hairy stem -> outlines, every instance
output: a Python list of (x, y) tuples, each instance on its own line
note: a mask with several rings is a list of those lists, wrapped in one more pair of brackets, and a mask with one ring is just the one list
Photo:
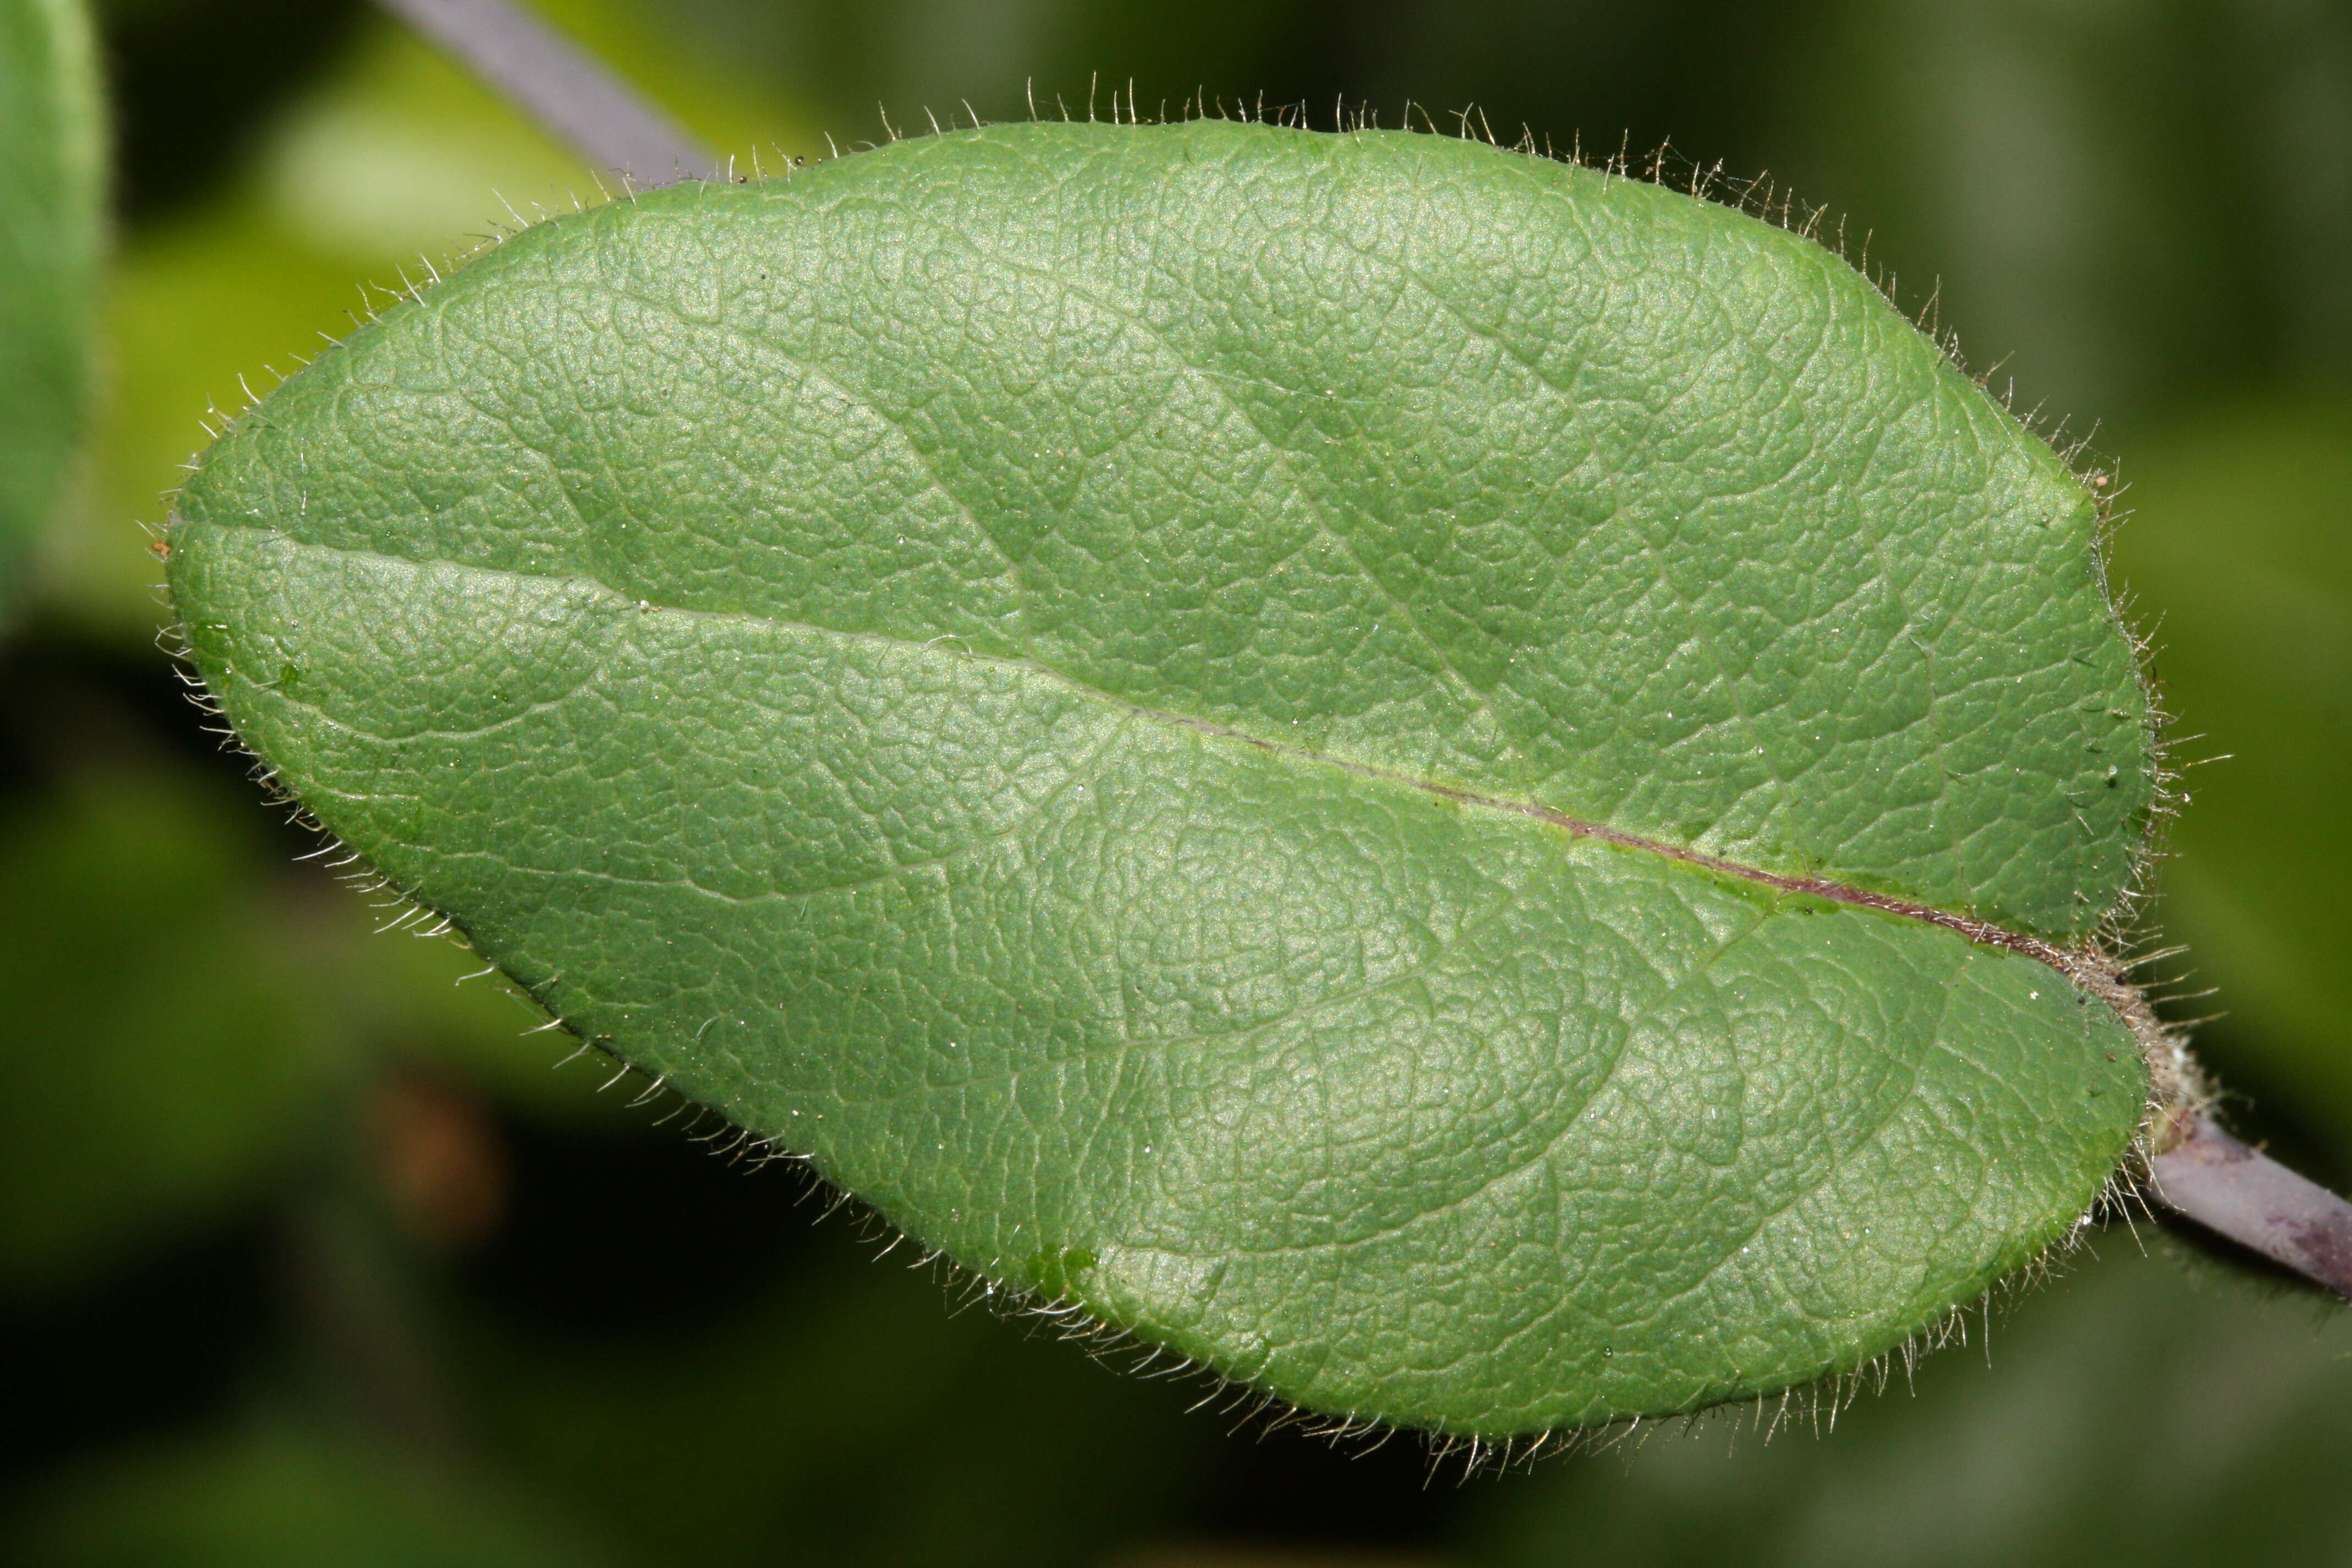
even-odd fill
[(2352, 1203), (2301, 1176), (2225, 1131), (2200, 1110), (2182, 1117), (2180, 1140), (2151, 1162), (2153, 1196), (2176, 1212), (2313, 1281), (2352, 1299)]
[(512, 0), (379, 0), (384, 8), (414, 26), (598, 167), (621, 172), (641, 188), (719, 176), (719, 163), (709, 150), (588, 53)]

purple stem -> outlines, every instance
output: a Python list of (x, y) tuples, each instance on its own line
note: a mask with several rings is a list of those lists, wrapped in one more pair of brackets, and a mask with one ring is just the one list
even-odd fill
[(2186, 1119), (2187, 1136), (2152, 1162), (2153, 1196), (2181, 1215), (2315, 1282), (2352, 1299), (2352, 1203), (2299, 1175), (2228, 1133), (2200, 1111)]
[(513, 0), (378, 0), (382, 5), (450, 54), (599, 168), (619, 171), (641, 187), (720, 177), (718, 161), (706, 147), (586, 51)]

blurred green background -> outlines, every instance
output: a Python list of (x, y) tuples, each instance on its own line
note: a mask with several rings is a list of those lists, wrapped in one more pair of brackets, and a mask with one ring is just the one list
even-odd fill
[[(2341, 1563), (2352, 1560), (2352, 1327), (2336, 1307), (2147, 1224), (2103, 1231), (2055, 1282), (1969, 1317), (1958, 1344), (1842, 1409), (1748, 1412), (1467, 1482), (1403, 1438), (1367, 1454), (1192, 1408), (1205, 1386), (1119, 1376), (1035, 1325), (994, 1315), (894, 1254), (792, 1169), (730, 1163), (682, 1108), (583, 1058), (446, 941), (377, 930), (399, 913), (342, 886), (207, 731), (153, 640), (163, 620), (145, 539), (210, 409), (234, 409), (398, 287), (522, 214), (598, 198), (586, 169), (359, 0), (107, 0), (117, 186), (100, 416), (0, 659), (0, 991), (12, 1004), (0, 1126), (0, 1560), (30, 1564), (1235, 1564)], [(2352, 935), (2352, 6), (2336, 0), (1843, 0), (1840, 3), (1118, 4), (1108, 0), (543, 0), (542, 6), (723, 151), (769, 162), (942, 120), (1124, 97), (1352, 108), (1479, 111), (1502, 137), (1677, 157), (1826, 205), (1849, 250), (2121, 494), (2115, 572), (2156, 652), (2182, 796), (2147, 921), (2190, 951), (2153, 966), (2249, 1132), (2339, 1188), (2352, 1179), (2352, 1045), (2340, 1015)]]

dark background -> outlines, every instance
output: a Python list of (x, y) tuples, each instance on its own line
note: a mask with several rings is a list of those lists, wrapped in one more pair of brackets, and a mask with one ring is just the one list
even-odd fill
[[(143, 541), (209, 407), (232, 409), (421, 268), (464, 253), (503, 212), (596, 198), (586, 171), (429, 52), (352, 0), (112, 0), (103, 7), (117, 106), (117, 231), (104, 411), (78, 492), (45, 542), (41, 594), (0, 655), (0, 986), (13, 1003), (0, 1110), (0, 1559), (33, 1563), (1392, 1564), (2341, 1562), (2352, 1558), (2352, 1331), (2336, 1307), (2147, 1225), (2108, 1227), (2041, 1289), (2005, 1294), (1954, 1328), (1958, 1342), (1842, 1406), (1778, 1403), (1468, 1480), (1407, 1436), (1365, 1453), (1223, 1415), (1206, 1385), (1125, 1376), (908, 1259), (794, 1170), (728, 1159), (725, 1136), (572, 1049), (446, 942), (373, 931), (400, 913), (341, 885), (218, 743), (152, 642), (163, 619)], [(1102, 0), (549, 0), (544, 6), (721, 149), (771, 161), (945, 121), (1163, 100), (1428, 119), (1727, 176), (1824, 206), (1849, 255), (2124, 491), (2115, 570), (2155, 648), (2185, 795), (2150, 920), (2191, 949), (2154, 966), (2248, 1132), (2339, 1187), (2352, 1177), (2352, 1053), (2345, 1024), (2352, 721), (2352, 5), (2315, 0), (1853, 0), (1843, 4), (1119, 5)]]

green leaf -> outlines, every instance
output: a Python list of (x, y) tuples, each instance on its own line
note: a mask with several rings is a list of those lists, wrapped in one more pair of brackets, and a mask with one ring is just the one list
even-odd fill
[(215, 447), (179, 500), (170, 577), (196, 665), (245, 739), (317, 816), (587, 1037), (793, 1152), (956, 1260), (1316, 1410), (1486, 1436), (1695, 1406), (1799, 1383), (1874, 1357), (2066, 1233), (2111, 1173), (2142, 1115), (2148, 1077), (2084, 947), (2130, 879), (2153, 786), (2142, 692), (2100, 579), (2094, 505), (2068, 472), (1834, 257), (1806, 240), (1672, 191), (1461, 142), (1206, 122), (1168, 127), (1029, 124), (901, 142), (769, 185), (677, 188), (529, 230), (318, 361)]
[(102, 148), (91, 33), (81, 0), (0, 0), (0, 591), (14, 593), (30, 540), (50, 516), (68, 459), (78, 441), (88, 400), (100, 239)]

